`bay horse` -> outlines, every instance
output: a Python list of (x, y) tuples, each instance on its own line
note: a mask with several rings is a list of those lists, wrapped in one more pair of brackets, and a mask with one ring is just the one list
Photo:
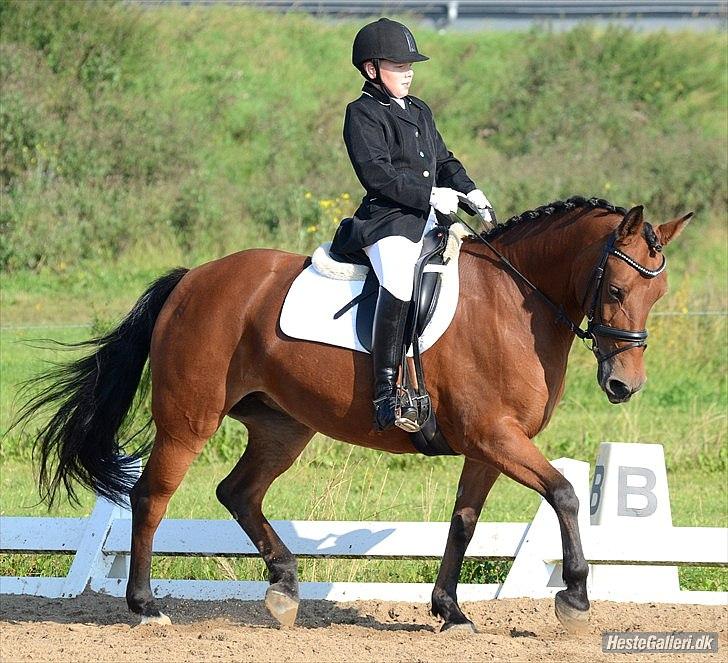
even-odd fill
[[(170, 499), (191, 464), (227, 415), (248, 428), (248, 446), (231, 472), (217, 487), (216, 495), (258, 549), (270, 573), (265, 606), (282, 625), (293, 624), (299, 606), (297, 562), (262, 513), (262, 501), (271, 483), (291, 466), (317, 431), (337, 440), (393, 453), (415, 453), (408, 435), (398, 428), (378, 434), (371, 426), (371, 365), (367, 354), (284, 336), (277, 323), (288, 287), (306, 264), (307, 257), (277, 250), (251, 248), (188, 270), (178, 268), (152, 284), (117, 328), (106, 335), (78, 344), (95, 350), (90, 355), (41, 376), (47, 386), (20, 411), (23, 422), (45, 407), (58, 408), (37, 437), (41, 497), (52, 503), (62, 483), (72, 500), (75, 481), (115, 501), (129, 493), (132, 511), (131, 567), (126, 592), (128, 607), (145, 621), (170, 622), (156, 604), (150, 586), (153, 537)], [(464, 241), (459, 264), (461, 297), (453, 320), (443, 337), (422, 356), (435, 412), (444, 437), (464, 461), (445, 550), (432, 595), (431, 613), (443, 619), (442, 629), (475, 629), (458, 604), (456, 590), (463, 558), (489, 491), (501, 473), (538, 492), (555, 510), (562, 532), (564, 589), (555, 596), (556, 615), (569, 630), (587, 623), (590, 606), (586, 589), (587, 568), (577, 524), (578, 501), (570, 483), (549, 463), (531, 440), (546, 426), (563, 392), (568, 355), (576, 334), (592, 339), (597, 362), (597, 381), (611, 403), (625, 402), (644, 385), (645, 322), (651, 307), (668, 289), (662, 248), (680, 233), (692, 213), (655, 227), (644, 220), (642, 205), (626, 210), (600, 199), (571, 198), (519, 215), (486, 234)], [(156, 431), (147, 462), (136, 484), (131, 477), (122, 439), (147, 359), (151, 370), (153, 419)], [(507, 268), (482, 240), (487, 240), (514, 268)], [(589, 324), (585, 332), (577, 326), (586, 315)]]

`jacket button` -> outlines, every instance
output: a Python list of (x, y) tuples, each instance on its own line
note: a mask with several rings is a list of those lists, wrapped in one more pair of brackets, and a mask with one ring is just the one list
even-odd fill
[(420, 151), (419, 154), (420, 156), (424, 158), (425, 156), (424, 152)]
[(429, 171), (425, 170), (424, 172), (423, 170), (423, 176), (425, 177), (429, 177), (430, 174)]

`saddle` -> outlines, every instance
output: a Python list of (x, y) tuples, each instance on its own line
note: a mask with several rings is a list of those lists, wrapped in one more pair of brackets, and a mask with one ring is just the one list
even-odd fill
[[(420, 257), (416, 265), (412, 305), (408, 315), (402, 350), (399, 397), (400, 407), (415, 407), (417, 412), (417, 430), (407, 430), (415, 449), (426, 455), (455, 455), (439, 429), (427, 392), (420, 354), (432, 346), (447, 329), (455, 314), (459, 294), (458, 261), (460, 247), (464, 238), (476, 232), (458, 217), (446, 216), (436, 212), (437, 226), (425, 236)], [(351, 255), (331, 254), (330, 243), (318, 247), (289, 288), (280, 313), (279, 324), (282, 333), (290, 338), (322, 343), (363, 352), (371, 352), (373, 322), (379, 290), (378, 280), (364, 251)], [(460, 199), (460, 208), (472, 217), (478, 212), (463, 195)], [(486, 228), (490, 220), (479, 214)]]
[[(401, 368), (398, 392), (398, 408), (413, 407), (417, 410), (417, 424), (406, 429), (415, 448), (425, 455), (458, 455), (451, 448), (439, 429), (426, 387), (419, 347), (419, 339), (434, 314), (442, 282), (441, 272), (436, 267), (446, 265), (449, 260), (444, 255), (448, 239), (448, 226), (437, 225), (423, 237), (423, 247), (415, 267), (412, 302), (408, 312), (400, 363)], [(367, 273), (361, 293), (334, 314), (336, 319), (356, 305), (356, 333), (362, 346), (371, 352), (373, 323), (379, 292), (379, 283), (374, 270), (370, 268)], [(364, 252), (351, 255), (341, 255), (330, 252), (329, 256), (340, 263), (370, 264)], [(412, 375), (406, 351), (412, 346), (414, 370)]]

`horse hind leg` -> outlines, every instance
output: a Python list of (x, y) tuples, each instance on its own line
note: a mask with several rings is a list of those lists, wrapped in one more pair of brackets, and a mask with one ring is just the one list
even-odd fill
[(170, 624), (169, 618), (159, 610), (152, 594), (150, 580), (153, 538), (167, 508), (170, 498), (179, 485), (192, 462), (199, 453), (207, 439), (190, 441), (172, 437), (161, 428), (158, 423), (154, 446), (142, 474), (130, 494), (132, 513), (132, 528), (130, 574), (126, 591), (127, 605), (132, 612), (141, 616), (141, 623)]
[(287, 470), (301, 453), (315, 432), (288, 415), (265, 405), (259, 399), (245, 399), (245, 405), (235, 409), (231, 415), (243, 422), (248, 429), (248, 443), (245, 452), (228, 476), (218, 485), (216, 493), (219, 500), (230, 512), (259, 551), (269, 571), (269, 586), (266, 593), (265, 604), (272, 616), (283, 626), (291, 626), (295, 622), (299, 603), (297, 560), (278, 536), (262, 513), (262, 504), (265, 494), (275, 478)]

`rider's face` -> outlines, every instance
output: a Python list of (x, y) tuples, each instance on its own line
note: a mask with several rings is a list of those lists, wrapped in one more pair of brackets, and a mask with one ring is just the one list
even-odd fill
[[(386, 60), (380, 60), (380, 73), (382, 81), (392, 95), (398, 98), (404, 98), (408, 93), (413, 77), (412, 63), (396, 63)], [(368, 62), (365, 64), (368, 75), (372, 78), (376, 75), (376, 71), (372, 63)]]

